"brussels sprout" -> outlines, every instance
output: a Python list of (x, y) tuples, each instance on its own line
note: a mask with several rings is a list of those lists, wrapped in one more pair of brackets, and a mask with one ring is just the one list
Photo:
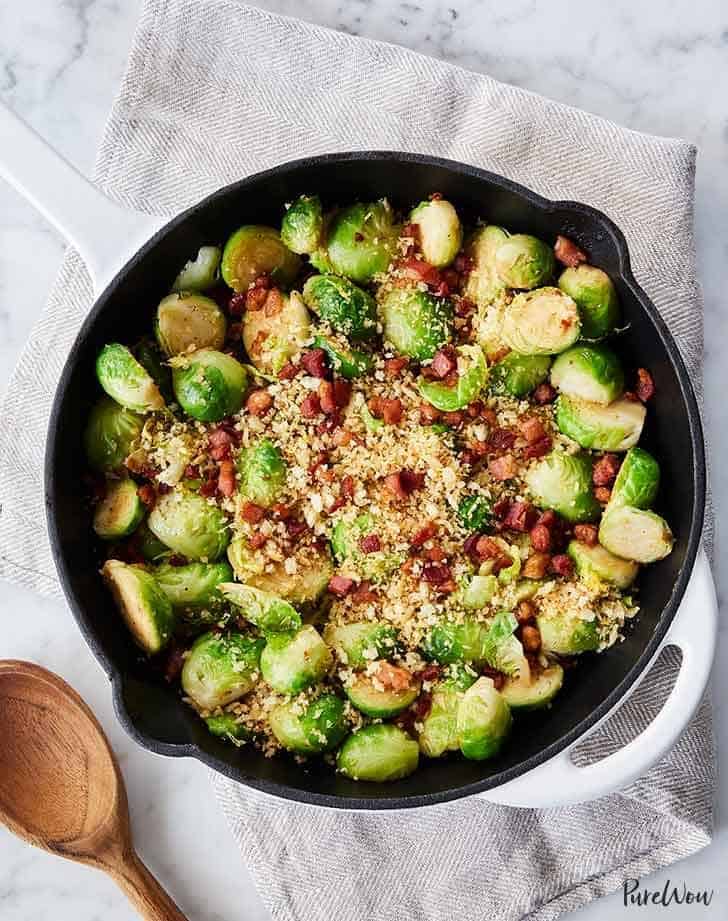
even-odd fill
[(249, 585), (277, 595), (295, 605), (302, 605), (316, 600), (322, 595), (334, 573), (334, 569), (329, 553), (312, 548), (304, 565), (299, 559), (296, 573), (287, 573), (283, 563), (275, 563), (271, 572), (266, 569), (263, 562), (249, 547), (244, 537), (237, 537), (232, 541), (228, 550), (228, 557), (237, 578)]
[(141, 434), (144, 423), (143, 417), (119, 405), (116, 401), (104, 396), (95, 403), (89, 415), (84, 434), (84, 443), (87, 460), (94, 469), (106, 472), (114, 472), (123, 468), (125, 459), (132, 451)]
[(385, 623), (368, 621), (337, 626), (327, 623), (323, 634), (325, 642), (333, 648), (342, 662), (354, 669), (362, 668), (377, 658), (390, 656), (397, 646), (397, 630)]
[(274, 594), (246, 585), (234, 582), (225, 582), (217, 587), (225, 599), (243, 610), (242, 615), (246, 620), (264, 633), (286, 633), (297, 630), (302, 626), (301, 617), (291, 604)]
[(477, 229), (468, 240), (465, 247), (465, 254), (472, 260), (472, 268), (468, 276), (463, 294), (481, 307), (487, 306), (505, 289), (505, 285), (498, 276), (495, 269), (495, 254), (499, 247), (509, 239), (509, 233), (496, 225), (488, 225)]
[(612, 402), (622, 394), (624, 387), (624, 374), (619, 357), (605, 345), (578, 344), (557, 356), (551, 370), (551, 382), (553, 386), (568, 396), (607, 405)]
[(531, 466), (525, 476), (525, 480), (537, 507), (544, 509), (552, 509), (571, 522), (582, 522), (595, 520), (599, 516), (600, 507), (594, 496), (592, 488), (592, 462), (589, 456), (582, 453), (570, 455), (557, 451), (552, 452)]
[(463, 498), (458, 505), (457, 514), (460, 523), (467, 531), (482, 533), (489, 529), (492, 522), (492, 513), (491, 502), (482, 495), (478, 494), (471, 494)]
[(129, 478), (107, 482), (105, 496), (96, 506), (93, 519), (93, 529), (102, 540), (116, 540), (127, 536), (135, 530), (141, 521), (144, 515), (145, 508), (138, 495), (136, 483)]
[(222, 597), (220, 591), (222, 585), (232, 578), (231, 566), (224, 562), (208, 564), (197, 562), (179, 566), (163, 563), (155, 567), (153, 574), (157, 582), (175, 608), (198, 608), (221, 603)]
[(552, 359), (547, 355), (524, 355), (511, 351), (508, 355), (489, 369), (488, 387), (491, 393), (498, 395), (506, 394), (518, 398), (525, 397), (547, 378)]
[(227, 241), (223, 251), (221, 269), (223, 279), (227, 285), (237, 292), (245, 291), (256, 278), (265, 274), (270, 275), (274, 282), (285, 287), (291, 285), (301, 268), (301, 260), (283, 244), (277, 231), (271, 227), (260, 225), (245, 225), (237, 230)]
[(562, 611), (557, 614), (547, 616), (539, 614), (536, 620), (541, 636), (542, 651), (564, 655), (574, 655), (597, 650), (599, 646), (598, 624), (596, 620), (585, 620), (577, 614)]
[(616, 329), (620, 319), (620, 307), (614, 286), (608, 275), (600, 269), (585, 263), (574, 267), (567, 268), (558, 279), (559, 288), (572, 297), (578, 306), (582, 328), (582, 336), (588, 339), (600, 339)]
[(150, 562), (155, 562), (167, 556), (170, 552), (169, 548), (152, 533), (146, 521), (142, 521), (137, 529), (134, 533), (133, 539), (135, 548), (140, 552), (144, 559)]
[(462, 345), (457, 348), (457, 383), (453, 387), (439, 381), (418, 380), (418, 389), (423, 398), (436, 408), (444, 412), (455, 411), (465, 408), (478, 397), (485, 385), (487, 378), (487, 367), (485, 357), (479, 345)]
[(275, 690), (284, 694), (296, 694), (323, 678), (333, 663), (333, 656), (314, 626), (306, 625), (295, 633), (270, 634), (261, 656), (261, 671), (266, 682)]
[(649, 508), (654, 502), (658, 491), (660, 479), (660, 470), (658, 462), (646, 451), (638, 447), (632, 447), (627, 451), (614, 483), (608, 507), (612, 508), (622, 505), (643, 509)]
[(301, 195), (287, 210), (282, 220), (280, 236), (283, 243), (291, 251), (298, 254), (309, 254), (314, 252), (322, 246), (324, 233), (324, 222), (321, 202), (318, 196)]
[[(521, 565), (520, 552), (518, 546), (510, 545), (503, 539), (499, 537), (495, 537), (491, 540), (499, 546), (505, 556), (510, 558), (511, 562), (509, 566), (500, 569), (496, 578), (500, 584), (509, 584), (517, 579), (521, 569)], [(489, 575), (493, 572), (494, 560), (487, 559), (480, 564), (479, 571), (479, 575)]]
[(526, 234), (516, 234), (509, 237), (494, 251), (494, 266), (498, 277), (508, 288), (533, 289), (546, 284), (554, 275), (555, 261), (552, 248), (537, 238)]
[(196, 258), (187, 262), (177, 276), (172, 286), (172, 290), (176, 292), (191, 292), (202, 291), (213, 286), (217, 278), (217, 274), (221, 259), (221, 249), (216, 246), (201, 246), (198, 251)]
[(432, 358), (436, 351), (451, 339), (452, 306), (448, 300), (436, 297), (416, 288), (394, 288), (387, 293), (380, 304), (380, 309), (384, 330), (384, 340), (392, 344), (397, 352), (420, 361)]
[(659, 515), (650, 511), (622, 505), (612, 509), (608, 508), (602, 518), (599, 529), (599, 539), (601, 544), (612, 553), (625, 559), (647, 564), (663, 559), (672, 551), (674, 540), (667, 522)]
[(479, 610), (487, 605), (497, 590), (499, 584), (497, 575), (475, 575), (468, 581), (459, 594), (458, 599), (464, 608), (471, 610)]
[(634, 446), (639, 440), (645, 420), (646, 412), (644, 405), (638, 401), (626, 399), (620, 399), (606, 406), (562, 395), (556, 400), (556, 423), (561, 432), (585, 448), (607, 451), (625, 451)]
[(340, 743), (346, 734), (347, 726), (344, 711), (344, 703), (337, 695), (329, 693), (321, 696), (304, 708), (298, 701), (291, 701), (277, 706), (269, 713), (269, 721), (272, 732), (283, 747), (298, 754), (316, 754), (330, 751)]
[(456, 211), (452, 204), (444, 199), (436, 199), (420, 203), (410, 214), (410, 222), (418, 225), (420, 247), (426, 262), (438, 268), (444, 268), (452, 263), (462, 244), (462, 226)]
[(339, 340), (316, 334), (313, 341), (313, 347), (323, 349), (327, 356), (332, 369), (336, 374), (350, 380), (360, 377), (370, 372), (374, 366), (374, 360), (368, 353), (352, 348), (346, 344), (342, 344)]
[(133, 353), (136, 359), (153, 379), (166, 403), (170, 403), (174, 401), (171, 370), (167, 364), (163, 361), (163, 357), (157, 343), (150, 338), (144, 338), (135, 346)]
[(184, 692), (202, 710), (213, 710), (239, 699), (252, 689), (259, 677), (261, 652), (264, 640), (239, 633), (233, 632), (222, 634), (210, 632), (202, 635), (194, 643), (185, 661), (181, 675), (181, 684)]
[(356, 204), (339, 211), (332, 219), (328, 233), (327, 255), (336, 273), (347, 277), (358, 283), (368, 283), (377, 274), (386, 272), (397, 240), (392, 211), (385, 199), (374, 203)]
[(464, 693), (457, 710), (456, 727), (460, 749), (463, 755), (470, 760), (484, 760), (497, 754), (510, 730), (512, 723), (512, 718), (509, 706), (504, 697), (497, 691), (491, 678), (481, 677)]
[(265, 373), (277, 374), (290, 357), (298, 353), (310, 337), (310, 316), (301, 296), (296, 290), (287, 295), (276, 289), (272, 289), (269, 293), (262, 309), (246, 311), (243, 316), (242, 338), (247, 353), (254, 366)]
[(337, 756), (337, 770), (354, 781), (386, 782), (401, 779), (410, 775), (417, 769), (419, 758), (419, 744), (402, 730), (392, 724), (373, 724), (365, 727), (352, 735), (344, 742)]
[(156, 337), (165, 355), (172, 356), (200, 349), (220, 349), (224, 343), (226, 334), (226, 322), (224, 314), (213, 300), (200, 294), (183, 292), (170, 294), (161, 301), (157, 309), (155, 324)]
[(335, 559), (341, 563), (348, 560), (356, 569), (362, 578), (377, 582), (385, 578), (400, 566), (403, 561), (401, 554), (384, 551), (365, 553), (360, 549), (360, 542), (363, 537), (378, 531), (377, 523), (367, 512), (356, 517), (353, 521), (339, 520), (331, 533), (331, 546)]
[(336, 274), (334, 267), (329, 258), (325, 248), (320, 248), (310, 254), (309, 259), (310, 265), (318, 272), (324, 274)]
[(580, 324), (576, 303), (557, 288), (545, 287), (532, 291), (524, 292), (516, 296), (506, 310), (501, 334), (507, 345), (516, 352), (526, 355), (541, 355), (558, 353), (567, 349), (579, 338)]
[(237, 721), (236, 717), (232, 714), (225, 713), (217, 716), (212, 716), (205, 719), (207, 727), (211, 734), (233, 744), (238, 747), (251, 739), (251, 732), (243, 725)]
[(173, 385), (176, 398), (181, 407), (189, 416), (200, 421), (212, 422), (220, 420), (238, 411), (242, 407), (243, 396), (247, 383), (247, 374), (244, 367), (234, 358), (224, 353), (211, 349), (202, 349), (187, 356), (178, 356), (176, 360), (179, 364), (173, 369)]
[(306, 306), (334, 329), (353, 339), (362, 339), (370, 337), (376, 332), (376, 304), (371, 295), (346, 278), (334, 275), (314, 275), (307, 280), (303, 289), (303, 298)]
[(442, 664), (472, 662), (478, 665), (486, 664), (507, 674), (524, 676), (528, 674), (528, 666), (521, 645), (513, 633), (517, 626), (517, 620), (513, 614), (501, 612), (488, 624), (467, 618), (461, 623), (443, 622), (432, 628), (425, 639), (422, 650), (425, 656)]
[(434, 758), (439, 757), (447, 751), (453, 751), (459, 748), (457, 728), (457, 711), (464, 692), (475, 682), (477, 676), (464, 668), (452, 666), (449, 677), (436, 683), (432, 690), (431, 705), (429, 712), (422, 721), (422, 729), (419, 735), (419, 746), (422, 754)]
[(558, 664), (552, 664), (530, 680), (529, 684), (518, 680), (506, 679), (503, 687), (500, 692), (512, 710), (528, 711), (542, 708), (550, 704), (563, 685), (564, 672), (562, 667)]
[(240, 478), (239, 489), (241, 495), (251, 501), (263, 507), (269, 507), (275, 502), (286, 482), (286, 466), (280, 451), (269, 439), (263, 439), (251, 445), (239, 454), (236, 462)]
[(155, 382), (126, 346), (116, 343), (104, 345), (96, 361), (96, 372), (99, 382), (106, 393), (122, 406), (129, 410), (142, 413), (159, 410), (165, 406), (164, 401)]
[(606, 582), (620, 589), (626, 589), (633, 583), (638, 573), (639, 567), (635, 562), (618, 557), (611, 553), (602, 546), (598, 544), (591, 546), (573, 539), (568, 545), (567, 552), (574, 562), (578, 574), (582, 580), (588, 584), (595, 582)]
[(102, 576), (111, 592), (118, 609), (136, 644), (147, 654), (152, 655), (162, 650), (171, 637), (174, 626), (174, 615), (169, 601), (150, 573), (139, 567), (126, 564), (117, 560), (107, 560), (101, 571)]
[(219, 558), (225, 550), (229, 541), (228, 523), (222, 511), (197, 494), (178, 489), (159, 497), (148, 519), (149, 528), (158, 538), (172, 550), (192, 560), (213, 561)]
[[(344, 689), (351, 703), (364, 714), (374, 718), (388, 718), (399, 714), (413, 703), (420, 693), (420, 682), (406, 670), (390, 665), (386, 662), (380, 662), (372, 674), (361, 672)], [(403, 686), (399, 688), (387, 687), (381, 682), (389, 670), (395, 670), (401, 678)], [(404, 685), (404, 679), (408, 679), (409, 683)]]

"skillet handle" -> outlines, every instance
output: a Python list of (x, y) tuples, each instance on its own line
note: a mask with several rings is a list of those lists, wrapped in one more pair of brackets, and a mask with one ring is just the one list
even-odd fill
[[(708, 681), (715, 651), (717, 632), (717, 604), (713, 580), (705, 553), (700, 550), (685, 595), (672, 625), (660, 648), (671, 645), (679, 647), (682, 653), (681, 667), (671, 693), (657, 716), (643, 732), (620, 750), (586, 767), (577, 767), (570, 758), (568, 749), (526, 774), (481, 795), (490, 801), (512, 806), (535, 808), (550, 808), (593, 800), (622, 789), (644, 774), (673, 747), (693, 716), (701, 700)], [(588, 734), (608, 718), (608, 713)]]
[(0, 174), (41, 212), (82, 257), (92, 277), (95, 292), (99, 293), (128, 259), (164, 223), (161, 219), (123, 209), (107, 198), (6, 106), (0, 102)]

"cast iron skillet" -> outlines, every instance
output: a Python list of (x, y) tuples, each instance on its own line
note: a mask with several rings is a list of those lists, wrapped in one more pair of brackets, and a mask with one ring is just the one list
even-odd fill
[[(705, 493), (705, 470), (701, 427), (695, 397), (678, 349), (657, 311), (632, 276), (625, 238), (611, 221), (595, 209), (573, 202), (550, 202), (523, 187), (475, 167), (426, 156), (391, 152), (362, 152), (329, 155), (291, 162), (248, 178), (215, 193), (171, 221), (137, 252), (101, 295), (86, 320), (69, 355), (57, 391), (48, 436), (45, 473), (47, 516), (54, 556), (63, 587), (85, 639), (112, 680), (117, 714), (128, 733), (146, 748), (159, 754), (194, 757), (240, 783), (286, 798), (326, 806), (362, 809), (402, 808), (443, 802), (493, 788), (541, 764), (580, 737), (623, 698), (654, 655), (676, 612), (691, 573), (701, 533)], [(572, 674), (553, 708), (522, 719), (501, 754), (489, 762), (475, 763), (460, 759), (423, 761), (415, 775), (393, 784), (352, 783), (325, 766), (302, 767), (285, 757), (267, 759), (249, 747), (239, 750), (221, 743), (140, 656), (122, 625), (98, 574), (99, 558), (80, 474), (85, 467), (81, 433), (91, 405), (98, 395), (93, 363), (101, 346), (108, 341), (130, 342), (150, 329), (154, 310), (184, 260), (204, 244), (222, 241), (242, 223), (279, 224), (284, 204), (304, 192), (319, 192), (329, 205), (388, 196), (395, 206), (409, 206), (436, 189), (454, 202), (463, 216), (482, 216), (513, 231), (530, 232), (552, 243), (559, 232), (571, 237), (615, 280), (628, 328), (617, 345), (628, 366), (647, 366), (654, 376), (658, 395), (649, 408), (645, 443), (659, 458), (664, 481), (659, 505), (678, 538), (671, 556), (645, 569), (640, 576), (641, 613), (625, 641), (603, 655), (593, 656)]]

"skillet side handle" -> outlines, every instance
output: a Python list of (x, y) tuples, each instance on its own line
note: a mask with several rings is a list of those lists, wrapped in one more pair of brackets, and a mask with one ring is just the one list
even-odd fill
[(34, 205), (78, 252), (86, 264), (92, 277), (95, 292), (99, 293), (128, 259), (164, 223), (161, 219), (123, 209), (107, 198), (6, 106), (0, 102), (0, 175)]
[(671, 750), (693, 716), (701, 700), (708, 681), (714, 656), (717, 634), (717, 605), (714, 585), (705, 552), (700, 550), (685, 595), (671, 627), (660, 648), (674, 644), (682, 650), (682, 661), (675, 685), (658, 715), (642, 733), (620, 750), (587, 767), (578, 767), (570, 759), (568, 749), (526, 774), (481, 795), (490, 801), (506, 805), (531, 808), (553, 808), (596, 799), (624, 788), (643, 775)]

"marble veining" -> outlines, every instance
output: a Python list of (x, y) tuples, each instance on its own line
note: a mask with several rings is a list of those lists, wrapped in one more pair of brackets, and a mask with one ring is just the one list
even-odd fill
[[(260, 6), (362, 36), (399, 43), (597, 113), (638, 130), (687, 138), (699, 146), (696, 205), (698, 263), (704, 292), (706, 328), (706, 420), (712, 443), (713, 485), (718, 513), (717, 561), (722, 595), (727, 551), (719, 522), (728, 501), (728, 466), (719, 460), (728, 448), (725, 343), (728, 339), (728, 233), (728, 5), (722, 0), (613, 0), (609, 4), (586, 0), (513, 0), (496, 4), (467, 0), (261, 0)], [(80, 691), (98, 715), (119, 755), (128, 784), (137, 841), (143, 854), (194, 921), (261, 921), (268, 918), (215, 804), (205, 770), (194, 762), (165, 760), (142, 751), (126, 738), (114, 718), (107, 681), (81, 641), (66, 606), (3, 584), (3, 627), (0, 656), (33, 659), (61, 673)], [(84, 171), (90, 173), (103, 126), (124, 68), (138, 12), (138, 4), (129, 0), (40, 0), (22, 4), (0, 1), (0, 95)], [(133, 913), (112, 884), (96, 872), (29, 849), (0, 829), (0, 919), (13, 921), (132, 921)], [(61, 239), (14, 193), (0, 183), (0, 389), (4, 386), (54, 277), (64, 249)], [(704, 852), (649, 879), (650, 889), (661, 888), (666, 879), (716, 891), (711, 907), (681, 906), (680, 921), (724, 918), (728, 912), (728, 836), (720, 813), (715, 843)], [(722, 757), (728, 750), (728, 723), (725, 710), (727, 655), (721, 647), (715, 673), (716, 725)], [(626, 911), (619, 893), (582, 911), (584, 921), (606, 921)], [(656, 906), (639, 908), (641, 919), (665, 918), (665, 909)], [(721, 782), (720, 806), (728, 804), (728, 781)]]

